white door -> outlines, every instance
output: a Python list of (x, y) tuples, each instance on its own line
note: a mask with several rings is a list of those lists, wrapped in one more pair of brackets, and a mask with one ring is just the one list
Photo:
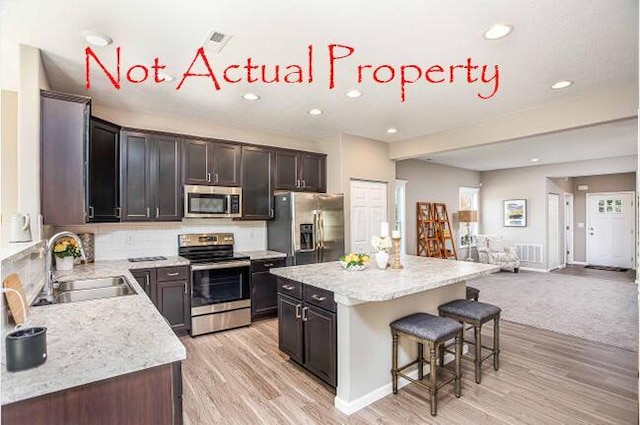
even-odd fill
[(574, 261), (574, 241), (573, 224), (573, 220), (574, 212), (573, 214), (574, 197), (573, 193), (565, 193), (564, 218), (564, 228), (565, 254), (564, 258), (565, 260), (565, 264), (572, 264)]
[(609, 266), (633, 268), (635, 224), (634, 219), (635, 214), (634, 205), (634, 197), (632, 192), (587, 194), (587, 262), (591, 264)]
[(371, 244), (372, 236), (380, 234), (380, 224), (387, 221), (387, 184), (383, 183), (355, 180), (351, 180), (351, 252), (362, 253), (369, 253), (373, 251)]
[(561, 250), (560, 225), (560, 195), (549, 193), (548, 198), (548, 269), (553, 270), (559, 268), (561, 264)]

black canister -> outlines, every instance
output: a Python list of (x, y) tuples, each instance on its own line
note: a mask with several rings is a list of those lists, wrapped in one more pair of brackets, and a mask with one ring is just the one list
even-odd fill
[(11, 372), (19, 371), (36, 367), (44, 363), (47, 357), (46, 340), (46, 327), (29, 327), (17, 330), (8, 334), (5, 340), (6, 350), (6, 360), (7, 370)]

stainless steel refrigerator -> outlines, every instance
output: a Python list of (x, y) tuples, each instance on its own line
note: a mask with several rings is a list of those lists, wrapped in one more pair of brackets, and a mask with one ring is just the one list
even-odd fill
[(344, 253), (344, 211), (342, 194), (323, 194), (288, 192), (275, 195), (275, 219), (267, 222), (268, 249), (287, 253), (287, 265), (299, 265), (335, 261)]

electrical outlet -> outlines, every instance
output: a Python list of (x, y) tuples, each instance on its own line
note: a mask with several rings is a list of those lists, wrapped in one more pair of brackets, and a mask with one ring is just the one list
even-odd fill
[(135, 244), (135, 239), (133, 235), (128, 235), (126, 238), (126, 243), (127, 245), (131, 245)]

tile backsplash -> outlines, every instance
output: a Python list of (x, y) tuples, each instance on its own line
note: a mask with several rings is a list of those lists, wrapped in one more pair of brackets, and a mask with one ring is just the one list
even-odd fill
[(243, 222), (224, 219), (208, 220), (194, 220), (172, 223), (117, 223), (62, 227), (57, 227), (51, 230), (57, 232), (65, 230), (77, 233), (95, 233), (95, 261), (111, 260), (135, 257), (162, 255), (166, 256), (177, 255), (178, 249), (178, 235), (186, 233), (205, 233), (226, 232), (235, 233), (235, 250), (240, 251), (259, 250), (266, 249), (266, 223), (262, 221), (251, 221)]

